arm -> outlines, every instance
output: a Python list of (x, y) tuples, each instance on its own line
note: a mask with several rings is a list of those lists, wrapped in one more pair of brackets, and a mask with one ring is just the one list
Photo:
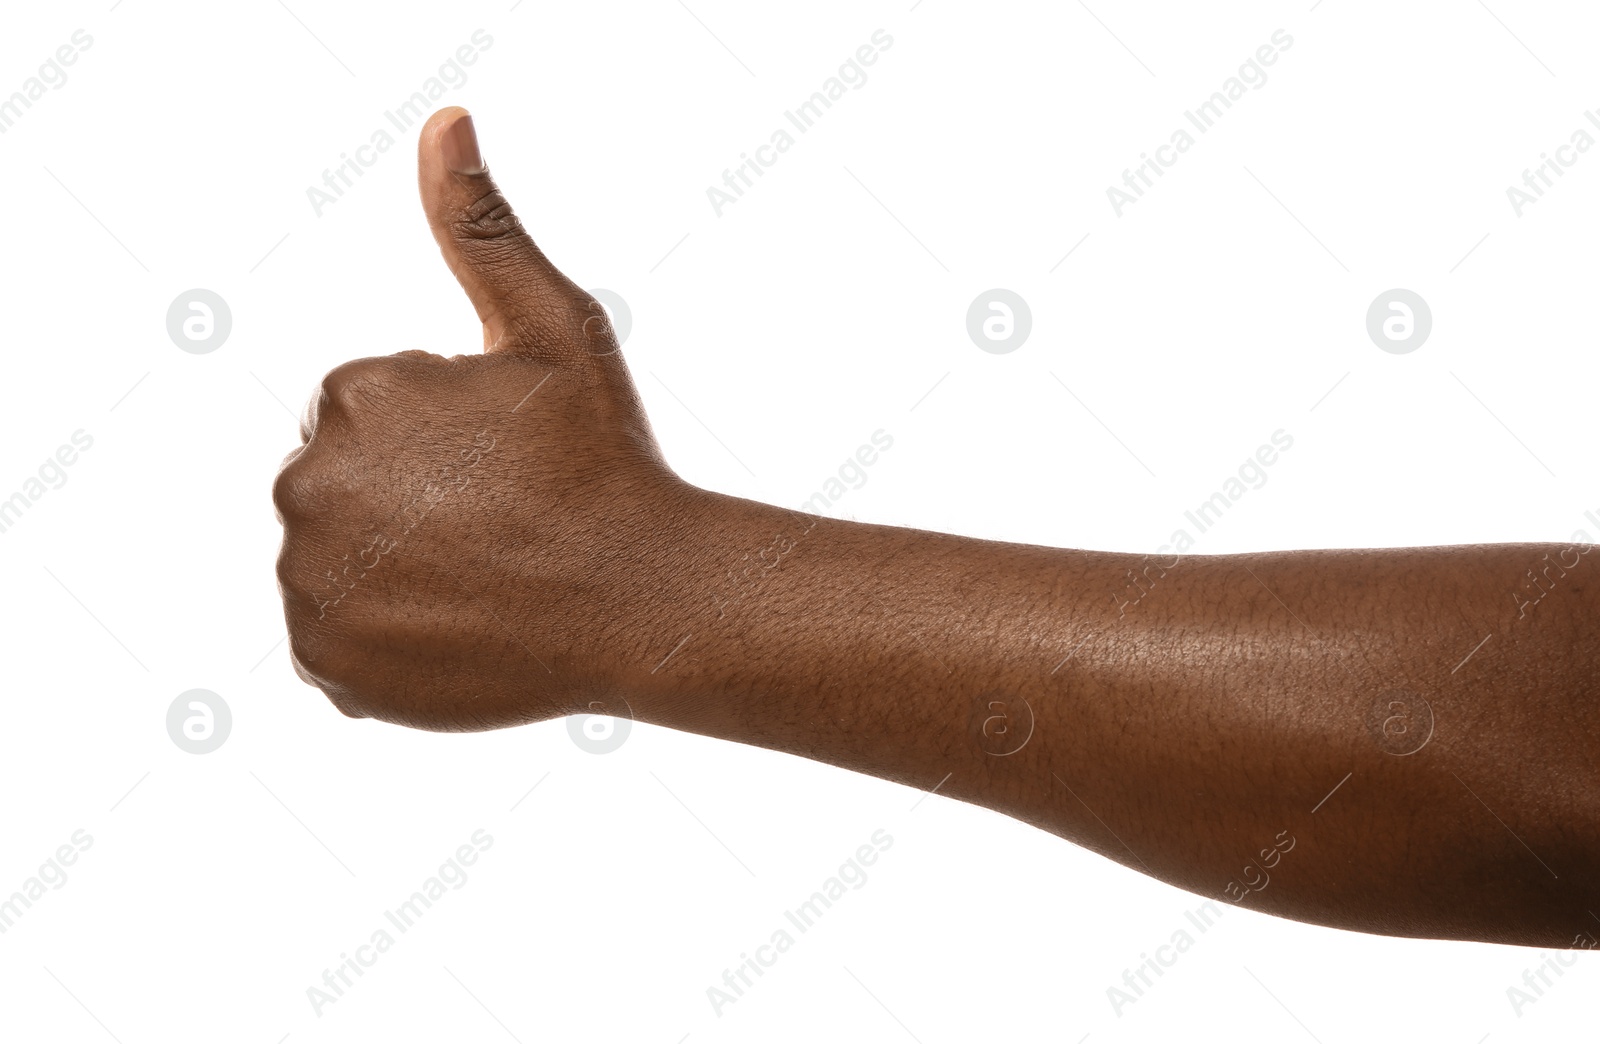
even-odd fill
[(447, 108), (423, 128), (419, 153), (422, 200), (440, 248), (483, 322), (485, 354), (446, 359), (418, 351), (345, 363), (326, 377), (273, 491), (286, 534), (278, 566), (295, 669), (348, 714), (438, 730), (489, 729), (599, 708), (667, 726), (794, 753), (985, 805), (1196, 893), (1303, 920), (1392, 934), (1573, 947), (1600, 934), (1600, 816), (1600, 700), (1595, 697), (1591, 547), (1506, 546), (1162, 558), (1053, 549), (824, 519), (698, 489), (675, 476), (658, 449), (602, 309), (541, 254), (487, 174), (463, 112)]
[[(1600, 909), (1600, 698), (1596, 698), (1593, 623), (1600, 605), (1589, 546), (1515, 545), (1170, 558), (1055, 550), (804, 516), (704, 493), (702, 532), (722, 534), (673, 601), (681, 610), (650, 614), (655, 646), (622, 683), (637, 716), (651, 722), (798, 754), (994, 808), (1197, 894), (1317, 923), (1389, 934), (1558, 946), (1594, 946)], [(717, 576), (785, 533), (794, 547), (719, 615), (706, 605)], [(685, 635), (692, 635), (658, 670), (650, 671)]]

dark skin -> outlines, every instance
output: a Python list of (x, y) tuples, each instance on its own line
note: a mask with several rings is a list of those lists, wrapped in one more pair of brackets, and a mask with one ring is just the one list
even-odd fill
[(352, 361), (327, 375), (273, 491), (286, 532), (279, 567), (295, 670), (347, 714), (436, 731), (479, 731), (598, 711), (796, 754), (999, 810), (1189, 891), (1299, 920), (1389, 935), (1587, 948), (1600, 936), (1600, 716), (1593, 623), (1600, 611), (1599, 558), (1585, 542), (1154, 558), (1023, 545), (821, 518), (699, 489), (677, 477), (659, 450), (603, 309), (544, 257), (484, 169), (464, 110), (436, 112), (419, 137), (420, 193), (437, 242), (483, 322), (484, 353), (444, 358), (420, 351)]

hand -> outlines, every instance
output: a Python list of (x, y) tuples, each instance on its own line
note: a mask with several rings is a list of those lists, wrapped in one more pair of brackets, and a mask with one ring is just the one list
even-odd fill
[(294, 669), (346, 714), (436, 730), (485, 729), (529, 722), (585, 708), (594, 700), (612, 709), (621, 663), (643, 662), (651, 652), (630, 622), (657, 596), (659, 577), (644, 576), (643, 564), (668, 564), (696, 492), (673, 473), (660, 453), (602, 306), (549, 263), (482, 165), (470, 116), (451, 107), (434, 114), (419, 135), (419, 182), (433, 236), (483, 322), (484, 354), (444, 357), (416, 351), (349, 361), (326, 375), (302, 422), (303, 444), (283, 464), (272, 493), (285, 533), (278, 566)]

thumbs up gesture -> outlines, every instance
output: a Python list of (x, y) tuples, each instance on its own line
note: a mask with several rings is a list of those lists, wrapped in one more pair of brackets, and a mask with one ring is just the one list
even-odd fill
[(457, 107), (434, 113), (419, 135), (419, 180), (423, 207), (440, 250), (482, 320), (483, 352), (449, 357), (417, 351), (352, 360), (327, 373), (302, 419), (302, 444), (283, 464), (272, 493), (285, 533), (278, 566), (294, 669), (347, 714), (437, 730), (484, 729), (524, 723), (615, 702), (613, 694), (654, 651), (630, 623), (662, 597), (659, 565), (669, 561), (705, 494), (677, 478), (660, 453), (603, 307), (553, 265), (523, 226), (483, 164), (471, 116)]

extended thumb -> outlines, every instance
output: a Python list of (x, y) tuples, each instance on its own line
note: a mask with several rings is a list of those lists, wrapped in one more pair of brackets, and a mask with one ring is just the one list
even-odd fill
[(483, 162), (472, 117), (464, 108), (449, 107), (432, 114), (419, 136), (419, 186), (424, 209), (443, 256), (470, 299), (483, 326), (485, 351), (511, 351), (550, 356), (583, 351), (595, 328), (592, 318), (599, 305), (548, 260), (519, 220)]

